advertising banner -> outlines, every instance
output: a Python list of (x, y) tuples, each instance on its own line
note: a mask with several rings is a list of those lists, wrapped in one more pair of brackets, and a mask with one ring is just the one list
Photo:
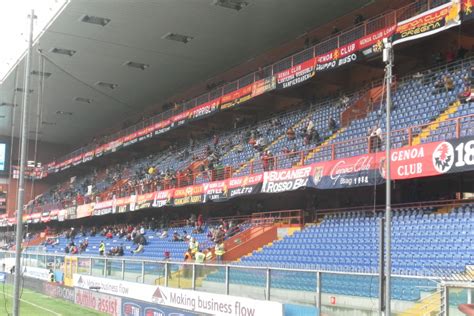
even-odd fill
[(75, 302), (75, 294), (74, 289), (69, 287), (63, 286), (57, 283), (47, 282), (43, 282), (43, 286), (42, 291), (45, 295), (66, 300), (73, 302)]
[(161, 305), (135, 300), (123, 298), (122, 301), (122, 316), (184, 316), (205, 315), (201, 313), (195, 313), (188, 311), (172, 308)]
[(219, 201), (226, 200), (228, 197), (228, 193), (227, 182), (225, 181), (213, 181), (215, 182), (211, 182), (202, 184), (204, 193), (203, 200), (204, 203), (212, 201)]
[(254, 175), (240, 177), (236, 178), (231, 178), (226, 180), (227, 184), (228, 192), (227, 194), (228, 198), (234, 198), (232, 197), (242, 196), (259, 193), (263, 179), (263, 174), (252, 174)]
[(461, 24), (461, 19), (460, 15), (461, 9), (461, 5), (460, 0), (455, 0), (425, 12), (407, 20), (398, 23), (396, 30), (392, 38), (392, 44), (397, 44), (431, 35), (459, 25)]
[(77, 288), (75, 290), (75, 303), (84, 307), (92, 309), (108, 315), (115, 316), (120, 316), (123, 314), (121, 312), (122, 302), (120, 297), (110, 295), (101, 293), (94, 291)]
[(145, 301), (169, 307), (174, 307), (180, 309), (194, 312), (199, 314), (224, 315), (262, 315), (283, 316), (283, 304), (276, 302), (255, 300), (247, 298), (231, 296), (187, 290), (170, 288), (111, 279), (107, 279), (84, 275), (74, 274), (74, 286), (81, 289), (87, 289), (91, 287), (98, 288), (101, 293), (113, 295), (117, 295), (141, 301)]
[(310, 79), (315, 76), (315, 69), (316, 59), (312, 57), (311, 59), (302, 63), (292, 67), (289, 69), (276, 74), (276, 89), (283, 89), (292, 87)]
[(49, 276), (49, 271), (48, 269), (25, 266), (23, 268), (23, 274), (24, 276), (36, 279), (47, 281), (49, 281), (50, 277)]

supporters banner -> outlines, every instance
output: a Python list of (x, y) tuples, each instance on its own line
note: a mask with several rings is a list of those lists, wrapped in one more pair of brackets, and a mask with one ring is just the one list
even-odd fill
[(79, 164), (83, 162), (83, 154), (81, 154), (77, 156), (72, 158), (71, 162), (73, 166), (77, 166)]
[(130, 134), (123, 137), (123, 146), (125, 147), (133, 144), (137, 142), (138, 140), (138, 132), (134, 132)]
[(276, 74), (276, 89), (283, 89), (293, 87), (314, 77), (316, 61), (315, 57), (310, 59), (291, 68)]
[(94, 212), (94, 203), (88, 203), (90, 204), (79, 205), (76, 212), (77, 214), (77, 218), (91, 217)]
[(175, 206), (179, 206), (188, 204), (203, 203), (204, 201), (204, 191), (202, 185), (196, 185), (192, 186), (188, 186), (183, 188), (175, 188), (173, 196), (174, 197), (173, 204)]
[(221, 102), (220, 109), (222, 110), (233, 107), (248, 100), (253, 97), (252, 96), (253, 84), (249, 84), (249, 85), (243, 87), (232, 92), (226, 94), (221, 97)]
[(214, 99), (214, 100), (207, 102), (196, 107), (192, 109), (191, 116), (192, 119), (200, 119), (209, 115), (219, 110), (219, 107), (220, 99)]
[(153, 126), (154, 135), (158, 135), (166, 132), (170, 130), (172, 122), (170, 119), (169, 119), (162, 121), (155, 124)]
[(90, 151), (89, 151), (85, 153), (84, 153), (82, 162), (84, 163), (90, 161), (94, 158), (94, 151), (92, 150)]
[(252, 88), (252, 95), (251, 93), (252, 98), (273, 90), (276, 89), (276, 80), (275, 76), (272, 76), (265, 78), (257, 81), (253, 83)]
[(182, 125), (188, 122), (192, 115), (192, 111), (190, 110), (188, 110), (181, 113), (177, 114), (172, 117), (171, 118), (171, 124), (170, 128), (174, 128)]
[[(391, 178), (395, 180), (408, 179), (471, 171), (474, 171), (474, 136), (467, 137), (446, 141), (423, 144), (415, 146), (398, 149), (391, 152)], [(379, 164), (382, 176), (385, 177), (385, 156), (379, 158)]]
[(228, 192), (227, 194), (228, 198), (236, 197), (259, 193), (260, 192), (263, 179), (263, 174), (254, 174), (252, 175), (235, 178), (226, 179)]
[(318, 72), (330, 70), (343, 66), (361, 59), (361, 54), (356, 48), (355, 42), (354, 42), (345, 46), (334, 50), (330, 52), (316, 57), (317, 64), (316, 69)]
[(431, 35), (459, 25), (461, 24), (461, 19), (460, 15), (461, 11), (461, 5), (460, 0), (455, 0), (425, 12), (410, 19), (398, 23), (396, 30), (392, 37), (392, 44), (397, 44)]
[(461, 6), (462, 12), (462, 21), (467, 21), (473, 19), (474, 19), (474, 0), (462, 0), (462, 8)]
[(312, 166), (304, 166), (290, 169), (286, 169), (271, 171), (264, 172), (263, 179), (263, 184), (261, 190), (262, 193), (277, 193), (296, 190), (300, 188), (312, 186), (309, 183), (311, 176)]
[(367, 35), (356, 41), (357, 48), (364, 57), (367, 57), (381, 53), (383, 49), (383, 38), (387, 38), (392, 36), (396, 29), (396, 25), (394, 25)]
[(115, 201), (113, 200), (109, 200), (107, 201), (99, 202), (94, 204), (94, 206), (93, 215), (96, 216), (109, 214), (113, 212)]
[(73, 279), (76, 290), (81, 289), (88, 289), (92, 287), (100, 288), (101, 294), (118, 295), (123, 299), (128, 298), (180, 309), (197, 313), (200, 315), (206, 314), (217, 315), (242, 315), (267, 316), (265, 315), (279, 316), (283, 316), (283, 304), (276, 302), (255, 300), (249, 298), (187, 290), (144, 284), (77, 274), (73, 274)]
[(202, 184), (203, 188), (203, 203), (215, 201), (219, 201), (226, 200), (228, 196), (228, 194), (227, 181), (213, 181), (215, 182), (211, 182)]
[(65, 212), (65, 219), (69, 220), (71, 219), (75, 219), (77, 218), (76, 207), (77, 206), (71, 206), (73, 207), (69, 207), (64, 210)]
[(129, 205), (131, 201), (131, 197), (129, 196), (127, 197), (117, 198), (116, 197), (115, 202), (112, 207), (112, 213), (123, 213), (128, 211)]
[(95, 157), (101, 157), (103, 155), (104, 151), (105, 145), (100, 145), (102, 146), (97, 147), (94, 152)]
[(152, 207), (162, 207), (172, 205), (174, 189), (169, 190), (160, 191), (153, 193), (154, 197), (153, 200)]

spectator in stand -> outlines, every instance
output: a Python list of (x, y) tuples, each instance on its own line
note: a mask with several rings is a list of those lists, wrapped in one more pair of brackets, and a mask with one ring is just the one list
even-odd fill
[(183, 239), (177, 231), (174, 231), (172, 238), (172, 241), (183, 241)]
[(340, 106), (344, 108), (348, 106), (349, 104), (350, 99), (345, 95), (342, 95), (339, 101)]
[(70, 249), (70, 253), (73, 254), (78, 254), (79, 251), (78, 250), (77, 245), (76, 247), (74, 243), (72, 243)]
[(104, 256), (105, 254), (105, 245), (104, 241), (101, 241), (99, 245), (99, 254), (100, 256)]
[(108, 230), (106, 234), (105, 233), (105, 238), (110, 239), (114, 238), (113, 237), (113, 235), (112, 230)]
[(191, 253), (194, 255), (199, 249), (199, 243), (193, 236), (190, 240), (189, 245), (189, 249), (191, 249)]
[(381, 128), (377, 125), (370, 130), (369, 131), (369, 143), (370, 153), (374, 152), (379, 151), (381, 150), (382, 142), (382, 133)]
[(170, 253), (167, 249), (166, 251), (165, 249), (164, 254), (163, 260), (165, 261), (169, 261), (170, 259)]
[(292, 127), (289, 127), (286, 133), (288, 140), (294, 140), (296, 138), (296, 134)]
[(446, 51), (445, 55), (445, 59), (446, 63), (449, 63), (454, 61), (456, 57), (456, 53), (454, 49), (450, 49)]
[(80, 251), (80, 253), (84, 252), (87, 249), (88, 245), (88, 239), (86, 238), (85, 240), (80, 242), (80, 247), (79, 245)]
[(212, 261), (213, 256), (212, 249), (211, 247), (208, 247), (206, 252), (205, 255), (205, 262), (209, 262)]
[(354, 25), (357, 25), (365, 21), (365, 19), (363, 15), (359, 14), (357, 14), (354, 18)]
[(270, 169), (269, 164), (270, 166), (269, 159), (270, 159), (268, 151), (265, 151), (262, 156), (261, 161), (262, 159), (262, 167), (264, 171), (269, 171)]
[(449, 75), (447, 75), (443, 77), (444, 87), (446, 90), (447, 91), (453, 91), (454, 89), (454, 82), (453, 78)]
[(337, 124), (333, 117), (330, 117), (328, 123), (328, 129), (333, 133), (335, 132), (337, 128)]
[(198, 227), (202, 227), (203, 223), (203, 216), (200, 212), (197, 219), (197, 221), (196, 226)]
[(144, 250), (144, 244), (140, 243), (139, 243), (136, 248), (132, 251), (130, 252), (135, 255), (135, 254), (139, 254), (143, 252)]
[(223, 256), (225, 253), (224, 243), (221, 241), (220, 243), (216, 243), (215, 248), (216, 262), (220, 264), (223, 262)]
[(64, 252), (67, 254), (71, 253), (70, 252), (70, 246), (68, 245), (66, 245), (64, 249)]
[(168, 237), (168, 230), (164, 229), (161, 234), (159, 238), (162, 239), (164, 239)]
[(116, 256), (122, 256), (124, 255), (124, 251), (123, 244), (119, 244), (121, 245), (118, 247), (117, 246), (117, 251)]

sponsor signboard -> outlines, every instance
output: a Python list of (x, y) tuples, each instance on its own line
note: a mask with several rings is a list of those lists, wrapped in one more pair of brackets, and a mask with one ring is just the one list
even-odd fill
[(122, 316), (184, 316), (205, 315), (202, 313), (197, 314), (193, 312), (168, 307), (161, 305), (135, 300), (127, 299), (123, 298), (122, 301)]
[(48, 269), (25, 266), (24, 265), (23, 271), (23, 275), (27, 277), (38, 279), (40, 280), (49, 281), (50, 277), (49, 276), (49, 271)]
[(94, 291), (75, 288), (75, 303), (82, 306), (113, 316), (122, 316), (121, 310), (122, 302), (120, 297), (110, 295)]
[(254, 300), (246, 298), (194, 291), (170, 288), (111, 279), (106, 279), (85, 275), (74, 274), (74, 286), (81, 289), (87, 289), (92, 286), (100, 289), (100, 293), (116, 295), (133, 299), (140, 300), (194, 312), (199, 314), (224, 315), (262, 315), (283, 316), (283, 307), (281, 303), (275, 302)]
[(43, 282), (43, 294), (47, 295), (48, 296), (54, 297), (66, 300), (73, 302), (75, 301), (75, 294), (74, 289), (69, 287), (63, 286), (57, 283), (45, 282)]

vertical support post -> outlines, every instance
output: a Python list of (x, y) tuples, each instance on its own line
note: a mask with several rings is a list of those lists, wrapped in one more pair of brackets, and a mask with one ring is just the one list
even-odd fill
[(456, 138), (458, 139), (460, 138), (461, 124), (460, 118), (457, 118), (456, 121)]
[(20, 135), (21, 139), (20, 146), (20, 157), (19, 182), (18, 187), (16, 217), (15, 264), (14, 287), (13, 312), (13, 316), (19, 316), (20, 312), (20, 300), (21, 275), (22, 271), (21, 266), (21, 246), (23, 237), (22, 228), (23, 228), (22, 215), (24, 204), (24, 178), (27, 149), (27, 136), (28, 138), (27, 127), (28, 121), (27, 117), (30, 92), (30, 79), (32, 59), (33, 30), (34, 20), (35, 19), (34, 10), (31, 10), (30, 17), (30, 24), (28, 48), (26, 57), (25, 74), (25, 79), (22, 110), (21, 117), (21, 131)]
[(317, 273), (317, 285), (316, 283), (317, 291), (317, 295), (316, 306), (319, 312), (321, 312), (322, 300), (322, 274), (319, 270)]
[(386, 98), (386, 195), (385, 224), (385, 243), (386, 247), (385, 280), (385, 316), (391, 316), (391, 214), (391, 167), (390, 158), (391, 144), (390, 140), (391, 132), (391, 126), (390, 117), (392, 102), (391, 94), (392, 80), (393, 56), (393, 51), (392, 44), (388, 39), (385, 44), (384, 53), (384, 60), (386, 63), (387, 93)]
[(196, 272), (196, 264), (193, 263), (192, 266), (192, 290), (195, 290)]
[(225, 294), (228, 295), (229, 295), (230, 291), (230, 283), (229, 285), (230, 278), (229, 280), (230, 270), (229, 265), (225, 265)]
[(335, 144), (331, 144), (331, 154), (332, 160), (335, 160), (336, 159)]
[(412, 137), (413, 137), (412, 133), (412, 129), (410, 126), (408, 129), (408, 145), (411, 146), (412, 144)]
[(467, 302), (468, 304), (472, 304), (472, 295), (473, 289), (469, 288), (467, 290)]
[(107, 276), (107, 271), (108, 259), (106, 258), (104, 258), (104, 263), (103, 272), (103, 276)]
[(169, 273), (169, 263), (167, 262), (165, 262), (164, 271), (165, 277), (164, 286), (167, 287), (168, 287)]
[(266, 300), (270, 300), (271, 279), (271, 269), (269, 268), (267, 268), (266, 273)]
[(444, 316), (448, 316), (449, 314), (449, 287), (442, 285), (442, 299), (443, 299), (441, 311), (440, 315)]
[(384, 284), (385, 280), (384, 275), (385, 275), (384, 270), (384, 219), (380, 217), (379, 222), (379, 260), (378, 269), (380, 277), (379, 278), (379, 312), (381, 313), (383, 312), (385, 308), (384, 295)]
[(121, 264), (121, 279), (124, 280), (125, 280), (125, 261), (126, 260), (122, 259)]
[(89, 275), (92, 275), (92, 263), (93, 259), (91, 258), (89, 258)]
[(145, 261), (142, 261), (141, 270), (141, 275), (142, 283), (145, 283)]

